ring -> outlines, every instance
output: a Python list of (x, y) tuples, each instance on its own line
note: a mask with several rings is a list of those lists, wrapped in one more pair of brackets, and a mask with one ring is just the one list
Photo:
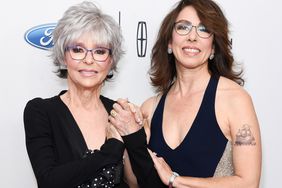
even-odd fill
[(117, 115), (117, 113), (113, 110), (109, 113), (114, 117), (118, 116)]
[(140, 126), (143, 126), (143, 121), (141, 120), (136, 123)]

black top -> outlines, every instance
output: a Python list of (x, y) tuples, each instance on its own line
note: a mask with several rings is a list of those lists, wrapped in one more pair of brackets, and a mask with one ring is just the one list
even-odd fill
[(167, 145), (163, 135), (162, 127), (163, 113), (167, 92), (162, 96), (153, 116), (151, 124), (151, 135), (149, 143), (149, 148), (165, 159), (165, 160), (173, 170), (183, 176), (202, 177), (212, 177), (224, 151), (228, 140), (224, 136), (217, 122), (215, 112), (215, 106), (214, 108), (218, 78), (214, 77), (211, 77), (205, 92), (198, 112), (192, 124), (190, 129), (179, 146), (174, 149), (171, 148)]
[(127, 150), (133, 171), (137, 179), (139, 187), (142, 188), (165, 188), (166, 186), (162, 183), (154, 166), (154, 164), (149, 153), (148, 152), (147, 147), (146, 134), (144, 128), (143, 128), (138, 131), (132, 134), (125, 136), (123, 136), (123, 140)]
[[(63, 102), (59, 95), (48, 99), (36, 98), (28, 102), (24, 111), (24, 122), (26, 137), (26, 145), (28, 153), (37, 181), (39, 188), (63, 188), (86, 187), (90, 185), (93, 187), (129, 187), (123, 182), (120, 165), (121, 163), (124, 150), (124, 146), (122, 142), (116, 139), (112, 139), (106, 140), (99, 150), (89, 151), (82, 134), (74, 118), (68, 108)], [(108, 113), (112, 108), (114, 101), (105, 97), (99, 96)], [(109, 186), (106, 184), (117, 184), (114, 186)], [(97, 183), (98, 177), (101, 181)], [(65, 92), (64, 90), (60, 95)], [(110, 173), (109, 177), (106, 176)]]
[(212, 177), (216, 167), (224, 151), (227, 141), (220, 129), (217, 122), (215, 114), (215, 98), (218, 81), (218, 78), (212, 76), (210, 80), (204, 95), (200, 108), (191, 128), (182, 143), (178, 147), (173, 150), (166, 144), (162, 134), (162, 125), (163, 111), (165, 100), (166, 92), (162, 97), (153, 116), (151, 124), (151, 135), (148, 147), (146, 142), (146, 135), (144, 129), (142, 129), (135, 133), (123, 137), (130, 159), (133, 170), (137, 178), (138, 183), (141, 188), (163, 188), (168, 187), (162, 183), (156, 171), (152, 160), (147, 150), (147, 147), (161, 156), (166, 160), (172, 169), (181, 175), (185, 176), (200, 177)]

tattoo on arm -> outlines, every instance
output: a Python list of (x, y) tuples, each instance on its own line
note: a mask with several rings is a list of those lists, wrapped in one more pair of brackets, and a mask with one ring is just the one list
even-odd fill
[(250, 129), (250, 126), (246, 124), (245, 123), (241, 129), (240, 128), (237, 134), (236, 135), (235, 145), (239, 146), (244, 145), (256, 145), (255, 139)]

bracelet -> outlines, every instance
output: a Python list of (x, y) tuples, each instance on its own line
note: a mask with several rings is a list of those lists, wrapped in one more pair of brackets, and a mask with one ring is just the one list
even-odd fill
[(169, 188), (173, 188), (173, 183), (175, 179), (175, 178), (179, 176), (179, 174), (175, 172), (173, 172), (169, 179)]

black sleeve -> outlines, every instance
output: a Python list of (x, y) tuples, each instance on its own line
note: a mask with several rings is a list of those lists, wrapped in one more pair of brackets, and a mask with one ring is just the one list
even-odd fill
[(132, 134), (125, 136), (123, 136), (123, 140), (129, 156), (132, 168), (133, 171), (137, 179), (140, 188), (161, 188), (166, 187), (162, 182), (155, 168), (154, 169), (154, 164), (148, 151), (147, 148), (146, 134), (144, 128), (143, 128), (138, 131)]
[(48, 115), (41, 99), (30, 101), (26, 106), (24, 112), (24, 122), (26, 138), (26, 145), (29, 157), (38, 183), (40, 188), (69, 188), (74, 187), (83, 183), (92, 177), (96, 176), (99, 169), (109, 164), (117, 163), (122, 157), (124, 149), (124, 146), (122, 142), (116, 139), (111, 139), (107, 140), (100, 150), (85, 158), (76, 160), (63, 164), (56, 160), (55, 146), (52, 139), (53, 136)]

